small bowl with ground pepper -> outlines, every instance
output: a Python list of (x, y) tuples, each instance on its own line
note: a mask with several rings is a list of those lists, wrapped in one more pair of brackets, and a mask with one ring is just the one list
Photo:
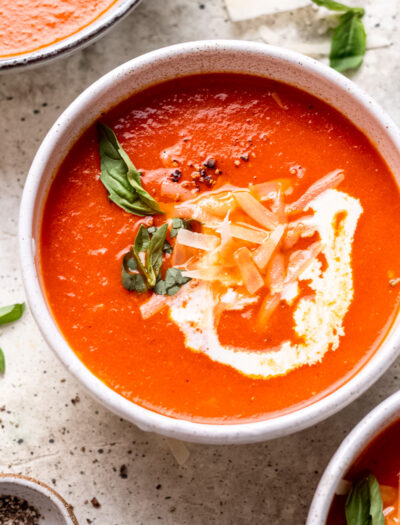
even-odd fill
[(72, 511), (72, 507), (56, 492), (53, 489), (39, 481), (24, 476), (13, 474), (0, 474), (0, 523), (3, 525), (79, 525)]

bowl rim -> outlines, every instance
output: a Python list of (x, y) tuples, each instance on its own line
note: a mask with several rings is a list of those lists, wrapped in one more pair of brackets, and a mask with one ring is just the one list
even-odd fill
[(60, 512), (64, 520), (65, 525), (79, 525), (77, 520), (73, 512), (73, 507), (69, 504), (66, 501), (60, 494), (47, 484), (28, 476), (12, 473), (0, 473), (0, 493), (1, 495), (2, 486), (6, 483), (26, 487), (30, 490), (41, 494), (50, 500), (57, 508)]
[(307, 519), (306, 525), (321, 525), (325, 523), (328, 515), (335, 492), (340, 481), (357, 458), (374, 439), (392, 423), (400, 418), (400, 391), (397, 391), (382, 402), (368, 413), (353, 429), (350, 433), (343, 441), (331, 459), (322, 476), (316, 490), (312, 501)]
[(70, 54), (79, 49), (87, 46), (102, 36), (116, 24), (129, 14), (129, 12), (139, 5), (142, 0), (120, 0), (120, 2), (108, 8), (105, 12), (92, 22), (75, 33), (45, 47), (30, 52), (3, 58), (0, 57), (0, 73), (4, 73), (37, 66), (42, 64)]
[(384, 373), (397, 356), (399, 350), (395, 344), (400, 339), (400, 326), (392, 326), (391, 332), (380, 345), (375, 353), (354, 376), (336, 390), (307, 406), (286, 414), (260, 421), (229, 424), (215, 424), (194, 422), (162, 415), (125, 399), (92, 374), (77, 357), (59, 331), (56, 323), (50, 313), (36, 277), (32, 236), (33, 214), (43, 166), (57, 139), (57, 131), (67, 125), (68, 121), (82, 113), (91, 100), (115, 84), (114, 80), (122, 78), (134, 70), (161, 60), (168, 60), (172, 55), (182, 59), (191, 53), (221, 52), (226, 51), (240, 53), (245, 52), (284, 60), (322, 78), (342, 91), (350, 92), (381, 125), (400, 151), (400, 133), (397, 127), (372, 98), (344, 76), (315, 60), (292, 51), (260, 43), (234, 40), (205, 40), (179, 44), (159, 49), (140, 56), (119, 66), (99, 79), (81, 93), (65, 110), (52, 127), (39, 147), (28, 174), (21, 202), (19, 221), (19, 249), (23, 280), (28, 302), (34, 317), (45, 340), (65, 366), (98, 401), (116, 414), (134, 423), (144, 430), (153, 431), (166, 436), (193, 442), (213, 444), (238, 444), (256, 442), (283, 436), (311, 426), (332, 415), (358, 397)]

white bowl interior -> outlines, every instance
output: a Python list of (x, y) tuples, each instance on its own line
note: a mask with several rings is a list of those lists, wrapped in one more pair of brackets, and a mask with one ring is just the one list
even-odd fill
[(321, 479), (314, 496), (310, 509), (306, 525), (321, 525), (325, 524), (334, 496), (338, 488), (339, 483), (344, 477), (349, 469), (361, 454), (376, 437), (395, 421), (400, 418), (400, 390), (388, 398), (368, 414), (352, 431), (342, 443), (328, 465)]
[(4, 478), (0, 477), (0, 497), (5, 496), (14, 496), (26, 500), (29, 504), (36, 508), (42, 517), (40, 523), (44, 525), (77, 525), (76, 519), (72, 515), (66, 507), (65, 503), (57, 494), (52, 491), (45, 485), (37, 483), (33, 480), (27, 478), (14, 476), (11, 475)]
[(41, 145), (30, 171), (21, 205), (20, 226), (20, 250), (25, 286), (32, 311), (47, 341), (63, 362), (82, 382), (97, 399), (120, 415), (136, 423), (140, 428), (191, 441), (214, 443), (248, 442), (281, 436), (309, 426), (329, 416), (357, 397), (384, 372), (396, 356), (397, 351), (394, 344), (398, 336), (398, 320), (393, 326), (388, 336), (374, 357), (353, 379), (325, 398), (299, 411), (266, 421), (236, 425), (206, 425), (177, 420), (156, 414), (131, 403), (112, 391), (90, 373), (76, 357), (68, 346), (54, 322), (44, 299), (36, 249), (44, 201), (50, 184), (60, 164), (74, 142), (104, 111), (137, 92), (151, 85), (181, 76), (212, 72), (233, 72), (261, 76), (288, 83), (326, 101), (345, 115), (368, 136), (385, 158), (393, 173), (400, 173), (400, 143), (397, 128), (372, 100), (343, 76), (313, 60), (294, 53), (261, 44), (233, 41), (205, 41), (182, 44), (150, 53), (126, 63), (103, 77), (84, 92), (72, 103), (57, 121)]

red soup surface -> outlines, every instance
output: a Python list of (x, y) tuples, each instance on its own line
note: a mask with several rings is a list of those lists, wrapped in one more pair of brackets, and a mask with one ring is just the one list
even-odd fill
[[(293, 87), (261, 78), (242, 75), (212, 74), (177, 79), (149, 88), (111, 109), (102, 121), (113, 129), (122, 147), (142, 174), (142, 184), (167, 214), (141, 218), (112, 203), (100, 179), (100, 159), (96, 126), (89, 128), (71, 148), (52, 183), (44, 209), (40, 249), (41, 271), (48, 302), (61, 331), (84, 365), (111, 388), (129, 400), (156, 412), (197, 422), (228, 423), (258, 420), (277, 416), (311, 404), (344, 384), (370, 359), (385, 336), (396, 314), (400, 271), (400, 251), (392, 249), (394, 240), (400, 238), (400, 202), (398, 190), (388, 166), (365, 136), (342, 115), (322, 101)], [(134, 241), (140, 224), (158, 226), (174, 216), (199, 219), (196, 237), (186, 229), (170, 240), (174, 254), (164, 256), (165, 266), (177, 265), (177, 249), (197, 252), (183, 264), (196, 260), (191, 282), (181, 287), (170, 306), (145, 317), (140, 309), (156, 294), (131, 292), (121, 285), (121, 260)], [(209, 311), (218, 326), (213, 333), (204, 329)], [(215, 245), (194, 248), (191, 241)], [(182, 320), (190, 305), (193, 310), (188, 319)], [(205, 298), (210, 289), (214, 299)], [(286, 299), (290, 287), (293, 299)], [(224, 245), (221, 220), (225, 226)]]
[(87, 26), (98, 18), (109, 8), (119, 0), (65, 0), (61, 1), (55, 0), (0, 0), (0, 58), (4, 58), (32, 52), (55, 43), (72, 35)]
[[(351, 481), (357, 480), (370, 473), (374, 475), (379, 483), (385, 517), (385, 525), (393, 525), (399, 522), (392, 518), (397, 518), (400, 507), (400, 486), (399, 482), (400, 468), (400, 418), (383, 431), (362, 453), (351, 468), (345, 478)], [(345, 515), (345, 506), (346, 496), (335, 496), (330, 511), (326, 525), (347, 525)]]

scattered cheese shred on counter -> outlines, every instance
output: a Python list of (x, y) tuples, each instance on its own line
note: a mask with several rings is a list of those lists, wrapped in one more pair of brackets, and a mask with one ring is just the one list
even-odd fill
[(231, 20), (236, 22), (256, 18), (265, 15), (270, 15), (299, 8), (304, 7), (310, 4), (310, 0), (225, 0), (228, 12)]
[(171, 452), (179, 465), (184, 466), (188, 460), (190, 456), (190, 452), (188, 448), (184, 442), (171, 438), (167, 438), (167, 442)]

